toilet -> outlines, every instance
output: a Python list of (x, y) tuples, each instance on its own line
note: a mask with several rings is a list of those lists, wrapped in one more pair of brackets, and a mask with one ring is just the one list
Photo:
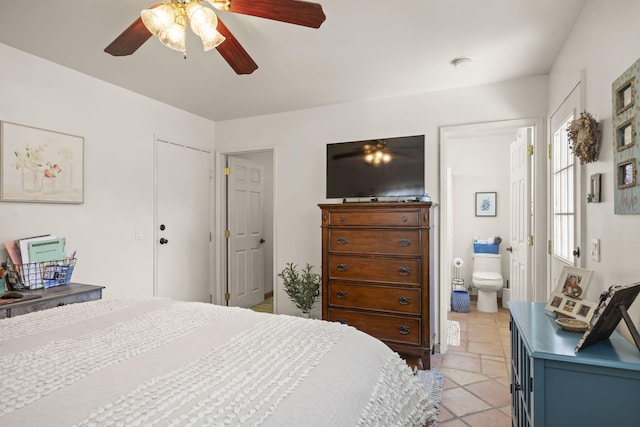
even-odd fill
[(474, 253), (473, 258), (473, 264), (472, 285), (478, 290), (477, 309), (480, 312), (494, 313), (498, 311), (497, 300), (497, 292), (503, 287), (502, 266), (501, 254)]

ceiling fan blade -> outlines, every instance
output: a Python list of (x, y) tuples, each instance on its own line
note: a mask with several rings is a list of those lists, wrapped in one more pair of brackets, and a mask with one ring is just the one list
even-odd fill
[[(126, 56), (132, 54), (150, 38), (152, 34), (146, 28), (140, 17), (138, 17), (135, 21), (108, 46), (104, 50), (105, 52), (115, 56)], [(150, 7), (150, 9), (160, 6), (160, 3)]]
[(236, 13), (254, 16), (308, 27), (317, 28), (325, 21), (326, 17), (320, 4), (310, 2), (295, 0), (231, 0), (228, 11)]
[(217, 30), (227, 39), (215, 48), (233, 69), (238, 74), (250, 74), (258, 68), (257, 64), (253, 60), (235, 37), (218, 17), (218, 23)]

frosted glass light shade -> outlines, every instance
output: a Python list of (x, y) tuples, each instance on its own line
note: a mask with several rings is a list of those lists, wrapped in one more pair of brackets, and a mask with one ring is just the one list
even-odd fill
[(175, 21), (173, 10), (169, 4), (165, 4), (152, 9), (145, 9), (141, 11), (141, 18), (146, 28), (155, 36), (159, 38), (162, 38), (166, 36), (166, 28)]
[(166, 32), (166, 36), (158, 39), (164, 44), (168, 47), (175, 50), (183, 52), (186, 50), (185, 38), (186, 34), (186, 27), (177, 23), (173, 23), (167, 27)]

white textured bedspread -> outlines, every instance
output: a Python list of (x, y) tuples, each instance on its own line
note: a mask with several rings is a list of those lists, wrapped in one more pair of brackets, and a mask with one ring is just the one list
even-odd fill
[(436, 412), (432, 401), (405, 363), (383, 343), (346, 325), (199, 303), (178, 302), (167, 299), (107, 299), (60, 307), (0, 321), (0, 426), (190, 425), (233, 426), (240, 425), (285, 426), (423, 426), (435, 418)]

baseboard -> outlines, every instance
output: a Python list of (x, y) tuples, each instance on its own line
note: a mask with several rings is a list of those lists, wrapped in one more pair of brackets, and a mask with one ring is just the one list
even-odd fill
[(264, 298), (267, 299), (273, 297), (273, 292), (274, 291), (270, 292), (264, 294)]

